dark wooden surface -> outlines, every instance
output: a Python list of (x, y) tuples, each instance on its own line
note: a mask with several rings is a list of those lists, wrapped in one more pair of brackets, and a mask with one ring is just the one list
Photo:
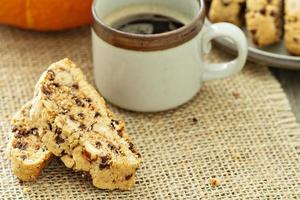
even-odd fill
[(295, 114), (297, 118), (298, 122), (300, 122), (300, 70), (296, 71), (297, 70), (287, 70), (271, 68), (271, 70), (276, 77), (281, 83), (288, 97), (292, 107), (293, 111)]

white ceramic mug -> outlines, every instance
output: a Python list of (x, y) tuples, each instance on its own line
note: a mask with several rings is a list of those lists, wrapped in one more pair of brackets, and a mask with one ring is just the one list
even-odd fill
[[(92, 29), (92, 38), (94, 69), (95, 80), (97, 87), (102, 95), (113, 104), (128, 110), (148, 112), (161, 111), (173, 108), (183, 104), (192, 98), (199, 90), (203, 81), (213, 80), (227, 77), (240, 71), (245, 63), (247, 55), (247, 46), (246, 39), (241, 30), (232, 24), (224, 23), (219, 23), (204, 28), (205, 11), (204, 0), (188, 0), (95, 0), (93, 6), (93, 13), (94, 21)], [(115, 19), (124, 17), (129, 14), (140, 14), (143, 13), (151, 13), (167, 15), (185, 21), (185, 26), (176, 30), (160, 34), (142, 35), (122, 32), (112, 28), (109, 21)], [(210, 44), (211, 40), (218, 37), (226, 37), (233, 41), (237, 47), (238, 53), (238, 57), (231, 61), (226, 63), (216, 64), (209, 64), (204, 62), (204, 55), (210, 51)]]

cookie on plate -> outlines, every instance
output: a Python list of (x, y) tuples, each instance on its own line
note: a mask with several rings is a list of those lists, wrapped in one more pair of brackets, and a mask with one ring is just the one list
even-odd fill
[(245, 0), (212, 0), (211, 5), (208, 16), (209, 16), (210, 21), (215, 22), (229, 22), (239, 26), (241, 25), (243, 21), (243, 17), (241, 16), (245, 2)]
[(285, 3), (285, 28), (284, 26), (285, 31), (285, 35), (284, 39), (285, 41), (285, 45), (289, 52), (295, 55), (300, 55), (300, 1), (298, 0), (286, 0)]
[(270, 45), (279, 42), (281, 38), (282, 32), (282, 0), (246, 0), (246, 21), (247, 29), (252, 38), (253, 43), (261, 47)]
[(134, 186), (136, 172), (140, 164), (140, 155), (128, 136), (124, 129), (124, 123), (116, 118), (112, 112), (107, 107), (104, 100), (99, 94), (87, 81), (81, 70), (74, 65), (70, 60), (65, 59), (51, 65), (45, 73), (41, 77), (36, 86), (35, 91), (32, 108), (30, 113), (32, 118), (40, 122), (41, 125), (49, 130), (43, 137), (43, 142), (52, 153), (60, 157), (66, 166), (76, 171), (88, 172), (92, 179), (94, 186), (104, 189), (118, 189), (127, 190)]
[(23, 181), (34, 181), (40, 174), (50, 160), (51, 160), (52, 154), (46, 147), (42, 142), (41, 137), (44, 133), (43, 129), (37, 126), (30, 120), (29, 115), (29, 111), (31, 107), (31, 102), (29, 102), (21, 108), (21, 110), (16, 113), (11, 122), (12, 126), (12, 133), (10, 142), (8, 146), (8, 156), (11, 161), (12, 169), (13, 173), (20, 179)]

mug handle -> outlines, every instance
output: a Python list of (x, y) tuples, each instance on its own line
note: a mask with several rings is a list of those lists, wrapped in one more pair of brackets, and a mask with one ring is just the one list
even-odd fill
[(237, 58), (231, 61), (224, 63), (217, 64), (213, 64), (205, 63), (204, 69), (203, 80), (205, 81), (210, 80), (221, 79), (232, 75), (238, 72), (242, 69), (245, 64), (247, 57), (248, 49), (247, 40), (243, 32), (236, 26), (229, 23), (217, 23), (207, 27), (201, 38), (202, 58), (206, 54), (211, 50), (211, 40), (220, 37), (224, 37), (228, 38), (233, 41), (234, 45), (236, 45), (238, 54)]

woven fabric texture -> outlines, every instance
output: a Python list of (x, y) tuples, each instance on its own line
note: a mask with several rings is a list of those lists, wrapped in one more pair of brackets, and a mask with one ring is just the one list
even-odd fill
[[(48, 65), (65, 57), (72, 59), (84, 72), (88, 77), (89, 81), (93, 83), (90, 32), (89, 27), (65, 32), (53, 33), (41, 33), (26, 31), (0, 26), (0, 199), (157, 199), (300, 199), (300, 190), (299, 127), (291, 111), (287, 99), (278, 83), (267, 68), (248, 64), (242, 72), (228, 79), (209, 82), (205, 83), (198, 95), (185, 105), (170, 111), (150, 114), (130, 112), (110, 106), (114, 112), (126, 121), (126, 128), (139, 148), (143, 158), (143, 162), (138, 173), (136, 185), (131, 191), (108, 191), (97, 189), (81, 175), (68, 169), (58, 160), (53, 160), (36, 182), (30, 183), (22, 183), (12, 174), (9, 161), (5, 157), (5, 151), (8, 137), (10, 133), (9, 121), (13, 114), (26, 102), (32, 98), (33, 90), (36, 81)], [(216, 63), (227, 58), (223, 52), (215, 51), (207, 59)]]

